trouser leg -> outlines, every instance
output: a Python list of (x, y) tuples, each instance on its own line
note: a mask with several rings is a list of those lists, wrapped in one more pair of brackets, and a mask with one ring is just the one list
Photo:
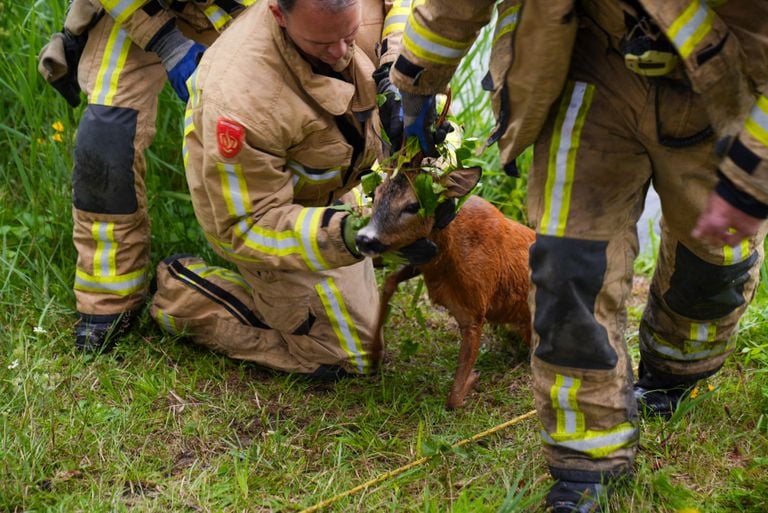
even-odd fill
[(149, 284), (149, 220), (144, 179), (146, 166), (143, 152), (153, 139), (157, 96), (165, 81), (165, 73), (156, 56), (140, 49), (128, 40), (127, 33), (105, 16), (90, 33), (79, 69), (79, 79), (90, 100), (79, 125), (74, 155), (73, 194), (74, 241), (78, 254), (75, 283), (76, 307), (85, 320), (103, 321), (142, 306)]
[[(630, 293), (634, 259), (638, 250), (636, 227), (651, 174), (648, 157), (630, 129), (638, 112), (616, 112), (619, 95), (637, 96), (642, 104), (646, 90), (630, 76), (625, 82), (605, 84), (598, 74), (582, 74), (585, 78), (569, 83), (534, 148), (534, 168), (529, 180), (529, 213), (538, 234), (531, 251), (532, 289), (530, 294), (534, 323), (532, 366), (535, 404), (541, 422), (544, 453), (553, 476), (558, 480), (581, 483), (599, 483), (631, 471), (639, 434), (636, 404), (632, 392), (632, 369), (624, 337), (626, 323), (625, 302)], [(615, 65), (619, 79), (624, 77), (618, 64), (608, 61), (606, 65)]]
[(716, 372), (734, 349), (738, 322), (754, 295), (763, 258), (763, 245), (766, 227), (754, 238), (745, 240), (737, 247), (713, 247), (696, 240), (690, 235), (716, 182), (716, 159), (710, 143), (687, 148), (682, 159), (679, 151), (656, 147), (651, 153), (655, 167), (654, 184), (660, 195), (663, 213), (659, 259), (652, 283), (648, 302), (642, 318), (639, 332), (642, 370), (640, 384), (649, 387), (668, 387), (691, 384)]
[(312, 374), (322, 367), (338, 367), (349, 373), (367, 373), (372, 370), (371, 351), (378, 307), (378, 296), (371, 261), (367, 260), (354, 265), (323, 272), (278, 272), (272, 271), (236, 273), (212, 266), (195, 257), (170, 258), (157, 267), (158, 289), (152, 300), (151, 314), (167, 331), (187, 334), (195, 342), (233, 358), (247, 360), (281, 371)]

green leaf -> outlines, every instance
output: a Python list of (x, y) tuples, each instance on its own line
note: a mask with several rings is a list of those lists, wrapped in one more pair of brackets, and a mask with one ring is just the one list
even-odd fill
[(432, 175), (428, 173), (419, 173), (414, 179), (413, 185), (417, 198), (426, 217), (431, 216), (434, 212), (437, 206), (439, 198), (433, 187), (434, 183)]
[(368, 196), (372, 196), (376, 188), (380, 185), (383, 180), (382, 176), (378, 173), (372, 172), (361, 177), (361, 182), (363, 189), (364, 193)]

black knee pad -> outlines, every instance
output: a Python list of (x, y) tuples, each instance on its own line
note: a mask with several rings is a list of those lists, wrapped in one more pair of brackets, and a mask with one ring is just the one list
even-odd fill
[(109, 214), (130, 214), (136, 212), (138, 207), (135, 189), (133, 166), (135, 153), (134, 142), (137, 126), (137, 110), (99, 105), (88, 105), (79, 124), (74, 155), (74, 167), (72, 179), (74, 205), (77, 209), (89, 212)]
[(744, 285), (749, 279), (749, 272), (759, 258), (755, 251), (745, 260), (735, 264), (723, 266), (708, 263), (701, 259), (679, 242), (676, 249), (675, 269), (670, 279), (669, 289), (664, 295), (664, 299), (671, 310), (679, 315), (698, 320), (712, 320), (724, 317), (746, 303), (742, 293)]
[(541, 338), (534, 355), (549, 364), (586, 369), (607, 370), (616, 367), (618, 356), (610, 344), (607, 330), (594, 318), (594, 309), (597, 295), (602, 287), (607, 266), (606, 251), (607, 241), (589, 241), (539, 235), (531, 248), (530, 257), (532, 280), (536, 285), (534, 327)]

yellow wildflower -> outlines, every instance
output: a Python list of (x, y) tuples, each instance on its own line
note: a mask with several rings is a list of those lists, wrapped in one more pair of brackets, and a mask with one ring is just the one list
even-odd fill
[(65, 131), (64, 126), (62, 122), (58, 120), (52, 124), (52, 127), (56, 132), (61, 133)]
[[(695, 399), (698, 395), (699, 393), (699, 387), (697, 386), (693, 388), (690, 393), (690, 397), (691, 399)], [(679, 510), (679, 512), (682, 512), (684, 510)]]
[(707, 388), (709, 392), (711, 392), (716, 388), (711, 383), (707, 383)]
[(44, 144), (45, 144), (46, 140), (43, 138), (37, 138), (37, 144), (41, 145)]
[(52, 136), (53, 141), (58, 142), (63, 142), (64, 139), (60, 133), (57, 133)]
[(685, 507), (676, 510), (676, 513), (700, 513), (699, 509), (694, 507)]

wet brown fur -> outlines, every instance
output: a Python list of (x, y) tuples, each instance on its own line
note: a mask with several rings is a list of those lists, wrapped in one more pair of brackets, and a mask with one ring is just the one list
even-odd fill
[[(405, 205), (416, 201), (416, 196), (408, 183), (416, 176), (413, 172), (403, 177), (385, 181), (377, 190), (373, 210), (373, 219), (382, 235), (381, 242), (393, 250), (426, 236), (438, 245), (439, 255), (426, 264), (417, 266), (407, 265), (390, 275), (383, 286), (381, 308), (379, 315), (378, 338), (386, 316), (389, 302), (399, 283), (422, 273), (431, 301), (448, 309), (458, 323), (462, 336), (457, 369), (446, 406), (450, 409), (464, 406), (466, 396), (476, 382), (478, 375), (473, 368), (478, 355), (483, 325), (487, 322), (498, 324), (510, 324), (515, 327), (526, 344), (530, 344), (531, 320), (527, 299), (529, 283), (528, 250), (534, 239), (534, 230), (507, 218), (491, 204), (477, 196), (471, 196), (462, 207), (454, 220), (443, 229), (434, 228), (434, 219), (399, 215)], [(467, 178), (453, 194), (460, 196), (465, 188), (471, 189), (479, 178), (479, 170), (476, 178)], [(382, 343), (379, 337), (374, 345), (381, 350)]]

